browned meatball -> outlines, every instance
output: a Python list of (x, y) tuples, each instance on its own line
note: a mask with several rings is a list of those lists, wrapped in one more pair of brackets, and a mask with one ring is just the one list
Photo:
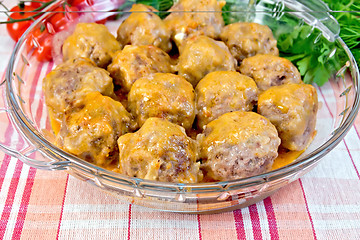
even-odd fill
[(166, 17), (164, 21), (167, 26), (171, 31), (171, 36), (174, 41), (180, 50), (181, 50), (183, 44), (186, 40), (188, 38), (195, 35), (205, 35), (212, 38), (218, 38), (224, 25), (221, 10), (225, 3), (225, 1), (209, 0), (180, 0), (168, 11), (172, 12)]
[(141, 4), (134, 4), (131, 9), (132, 14), (120, 25), (117, 31), (117, 39), (123, 46), (128, 45), (153, 45), (162, 49), (163, 51), (168, 52), (171, 50), (172, 45), (170, 41), (170, 31), (165, 25), (159, 16), (155, 14), (157, 10), (152, 7)]
[(112, 79), (107, 71), (96, 66), (90, 59), (84, 58), (78, 58), (69, 60), (59, 65), (46, 76), (43, 81), (43, 88), (46, 104), (48, 106), (49, 110), (54, 117), (62, 120), (62, 114), (69, 108), (77, 106), (80, 98), (90, 92), (97, 91), (108, 96), (114, 96)]
[(120, 50), (120, 44), (104, 25), (100, 24), (92, 23), (77, 23), (74, 33), (65, 40), (62, 48), (63, 54), (63, 60), (66, 61), (66, 60), (80, 57), (84, 57), (89, 58), (94, 61), (97, 66), (104, 68), (111, 62), (112, 56), (115, 51)]
[(282, 142), (281, 145), (290, 150), (300, 151), (305, 149), (309, 144), (313, 138), (315, 133), (316, 116), (318, 107), (318, 101), (316, 89), (312, 85), (304, 84), (286, 84), (288, 85), (275, 86), (270, 88), (259, 96), (258, 107), (258, 112), (269, 119), (276, 127)]
[(258, 87), (262, 91), (264, 91), (272, 86), (276, 86), (289, 83), (302, 83), (300, 74), (297, 68), (287, 59), (276, 56), (264, 54), (259, 54), (249, 58), (244, 59), (240, 67), (240, 72), (254, 79)]
[(195, 99), (194, 90), (191, 84), (182, 77), (171, 73), (156, 73), (139, 79), (135, 82), (130, 91), (128, 97), (130, 111), (136, 118), (139, 126), (143, 125), (146, 120), (150, 117), (157, 117), (166, 119), (173, 123), (180, 125), (187, 129), (191, 128), (195, 117)]
[(69, 152), (85, 160), (100, 166), (108, 166), (117, 162), (118, 158), (118, 153), (117, 140), (119, 136), (128, 132), (133, 123), (130, 115), (120, 103), (108, 97), (102, 95), (98, 92), (92, 92), (81, 98), (82, 106), (67, 112), (66, 117), (58, 136), (57, 142), (60, 147)]
[(239, 22), (237, 23), (230, 24), (224, 27), (220, 36), (221, 40), (225, 42), (233, 56), (240, 62), (245, 58), (253, 56), (257, 54), (265, 54), (280, 55), (277, 46), (277, 42), (274, 38), (272, 32), (268, 26), (255, 23)]
[(166, 120), (158, 118), (148, 118), (140, 130), (134, 133), (129, 133), (122, 136), (118, 139), (119, 151), (119, 172), (130, 176), (135, 177), (166, 182), (194, 183), (202, 180), (202, 174), (199, 170), (199, 163), (196, 162), (197, 158), (197, 143), (186, 135), (183, 128)]
[(203, 161), (202, 167), (209, 178), (220, 181), (231, 180), (248, 177), (265, 172), (271, 168), (274, 160), (278, 154), (277, 150), (280, 143), (276, 128), (271, 123), (268, 119), (254, 112), (245, 112), (238, 111), (227, 113), (221, 116), (207, 125), (203, 134), (198, 135), (198, 140), (200, 144), (200, 156)]
[(115, 84), (119, 85), (123, 88), (124, 92), (128, 92), (133, 84), (137, 79), (145, 76), (151, 73), (161, 72), (164, 73), (172, 72), (171, 61), (169, 55), (160, 49), (154, 46), (138, 46), (126, 45), (123, 50), (116, 52), (112, 63), (108, 66), (108, 70), (113, 78), (115, 82)]
[(235, 71), (236, 61), (232, 56), (224, 43), (220, 41), (216, 41), (208, 37), (204, 36), (196, 36), (188, 41), (185, 46), (179, 58), (178, 69), (178, 74), (184, 77), (191, 83), (196, 86), (199, 81), (207, 74), (214, 71)]
[(201, 130), (204, 126), (211, 121), (228, 112), (239, 111), (252, 111), (253, 107), (257, 100), (258, 94), (258, 89), (253, 79), (237, 72), (229, 71), (217, 71), (208, 74), (199, 82), (195, 89), (196, 101), (196, 106), (197, 114), (196, 112), (197, 124)]

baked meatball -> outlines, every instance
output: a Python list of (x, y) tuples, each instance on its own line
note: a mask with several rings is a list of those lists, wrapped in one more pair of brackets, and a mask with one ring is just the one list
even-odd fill
[(71, 59), (59, 65), (46, 76), (43, 81), (43, 89), (46, 103), (52, 116), (61, 120), (64, 112), (69, 108), (77, 106), (82, 96), (90, 92), (97, 91), (105, 95), (113, 97), (114, 95), (113, 88), (113, 81), (108, 72), (105, 70), (96, 66), (90, 59), (84, 58), (78, 58), (76, 59)]
[(155, 73), (159, 72), (164, 73), (172, 72), (171, 61), (169, 55), (160, 49), (154, 46), (138, 46), (126, 45), (123, 50), (116, 52), (112, 63), (108, 66), (108, 70), (113, 78), (116, 85), (120, 85), (124, 92), (129, 92), (131, 87), (135, 81), (139, 78), (143, 77), (151, 73)]
[(235, 71), (236, 61), (232, 56), (224, 43), (220, 41), (216, 41), (208, 37), (204, 36), (196, 36), (188, 41), (179, 57), (178, 70), (178, 74), (182, 76), (195, 86), (196, 86), (199, 81), (207, 74), (214, 71)]
[(224, 27), (220, 36), (221, 40), (228, 46), (230, 51), (239, 63), (245, 58), (253, 56), (257, 54), (265, 54), (280, 55), (277, 46), (277, 42), (274, 38), (272, 32), (268, 26), (255, 23), (241, 22), (236, 23), (230, 24)]
[(195, 35), (205, 35), (212, 38), (218, 38), (224, 25), (221, 9), (225, 5), (225, 1), (209, 0), (180, 0), (169, 10), (170, 14), (163, 20), (171, 32), (171, 37), (180, 50), (181, 50), (183, 44), (186, 40), (188, 38)]
[(104, 25), (100, 24), (92, 23), (78, 23), (73, 34), (68, 37), (64, 42), (62, 47), (63, 59), (65, 61), (69, 59), (81, 57), (89, 58), (95, 62), (97, 66), (104, 68), (111, 62), (113, 53), (118, 50), (120, 50), (120, 44)]
[(196, 162), (197, 158), (197, 148), (196, 141), (188, 137), (185, 133), (183, 128), (164, 119), (156, 118), (148, 118), (140, 130), (134, 133), (129, 133), (122, 136), (118, 139), (119, 153), (119, 172), (131, 176), (150, 180), (154, 180), (166, 182), (193, 183), (200, 181), (202, 178), (202, 174), (199, 170), (199, 163)]
[(170, 30), (166, 27), (164, 23), (159, 16), (155, 14), (157, 10), (152, 7), (141, 4), (134, 4), (131, 9), (132, 14), (120, 25), (117, 31), (117, 39), (123, 46), (128, 45), (153, 45), (162, 49), (163, 51), (168, 52), (171, 50), (172, 46), (170, 39)]
[(217, 71), (208, 74), (199, 82), (195, 89), (196, 103), (196, 115), (198, 127), (201, 129), (209, 122), (228, 112), (239, 111), (252, 111), (253, 107), (257, 100), (258, 94), (258, 89), (253, 79), (234, 71)]
[(104, 167), (117, 163), (118, 157), (118, 153), (117, 140), (119, 136), (128, 132), (132, 124), (131, 116), (122, 105), (121, 103), (110, 98), (102, 95), (98, 92), (92, 92), (81, 98), (82, 106), (71, 110), (66, 113), (65, 121), (59, 133), (57, 140), (59, 147), (87, 161), (95, 164)]
[(316, 89), (312, 85), (304, 84), (285, 84), (287, 85), (275, 86), (270, 88), (259, 96), (258, 105), (258, 112), (269, 119), (276, 127), (282, 142), (281, 141), (281, 146), (290, 150), (299, 151), (304, 150), (309, 145), (315, 134), (316, 117), (318, 106), (318, 101)]
[(157, 117), (166, 119), (173, 123), (180, 125), (187, 129), (191, 129), (195, 116), (195, 97), (194, 90), (191, 84), (182, 77), (171, 73), (156, 73), (139, 79), (134, 83), (129, 93), (128, 98), (130, 112), (134, 115), (137, 120), (139, 126), (143, 125), (146, 120), (151, 117)]
[(217, 119), (207, 124), (203, 134), (198, 135), (198, 140), (200, 144), (200, 156), (203, 162), (202, 167), (210, 179), (221, 181), (231, 180), (248, 177), (263, 173), (270, 169), (274, 160), (278, 154), (277, 150), (281, 142), (276, 129), (267, 118), (253, 112), (247, 112), (237, 111), (224, 114)]
[(297, 68), (288, 60), (284, 58), (276, 56), (264, 54), (259, 54), (252, 57), (244, 59), (240, 67), (240, 72), (254, 79), (258, 87), (261, 91), (265, 91), (272, 86), (276, 86), (289, 83), (302, 83), (300, 74)]

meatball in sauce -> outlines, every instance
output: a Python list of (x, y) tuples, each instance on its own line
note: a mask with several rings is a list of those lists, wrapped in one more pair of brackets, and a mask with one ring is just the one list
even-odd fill
[(141, 4), (134, 4), (130, 10), (131, 14), (127, 19), (122, 22), (117, 31), (117, 39), (121, 44), (122, 46), (129, 45), (153, 45), (162, 49), (163, 51), (168, 52), (171, 50), (172, 46), (170, 39), (170, 31), (165, 25), (165, 24), (158, 15), (155, 14), (156, 10), (152, 7)]
[(156, 73), (139, 79), (135, 82), (130, 91), (128, 96), (129, 108), (132, 113), (136, 118), (140, 128), (149, 117), (157, 117), (166, 119), (187, 129), (191, 129), (195, 116), (195, 99), (194, 90), (191, 84), (182, 77), (171, 73)]
[(271, 29), (268, 26), (255, 23), (238, 22), (236, 23), (230, 24), (224, 27), (220, 36), (221, 40), (227, 45), (230, 51), (235, 58), (240, 64), (243, 59), (253, 56), (257, 54), (263, 54), (280, 55), (277, 46), (277, 42), (273, 36)]
[(220, 41), (216, 41), (208, 37), (204, 36), (196, 36), (195, 38), (189, 39), (179, 57), (178, 70), (178, 74), (184, 77), (195, 87), (200, 80), (207, 74), (214, 71), (235, 71), (236, 61), (230, 53), (228, 49), (224, 43)]
[(270, 88), (259, 96), (258, 105), (258, 112), (270, 120), (276, 127), (282, 142), (281, 141), (281, 146), (292, 151), (300, 151), (305, 149), (309, 145), (315, 134), (316, 116), (318, 108), (318, 101), (316, 89), (312, 85), (306, 84), (285, 84), (287, 85), (275, 86)]
[(255, 103), (256, 103), (258, 95), (258, 89), (253, 79), (237, 72), (229, 71), (217, 71), (208, 74), (199, 82), (195, 89), (196, 101), (196, 112), (197, 125), (201, 130), (209, 122), (228, 112), (239, 111), (252, 111)]
[(118, 139), (119, 153), (119, 172), (131, 176), (151, 180), (155, 180), (165, 182), (192, 183), (199, 182), (202, 178), (202, 174), (199, 168), (200, 164), (196, 162), (197, 158), (197, 146), (196, 142), (187, 136), (183, 128), (164, 119), (156, 118), (149, 118), (137, 132), (125, 134)]
[(118, 159), (118, 152), (117, 141), (118, 137), (130, 131), (133, 124), (132, 118), (120, 102), (116, 101), (109, 97), (101, 95), (99, 92), (91, 92), (81, 99), (81, 105), (74, 109), (69, 110), (65, 115), (65, 120), (57, 138), (57, 143), (59, 147), (87, 161), (103, 167), (107, 167), (112, 164), (116, 164)]
[(297, 68), (288, 60), (284, 58), (276, 56), (265, 54), (260, 54), (244, 59), (240, 67), (240, 72), (254, 79), (258, 87), (262, 92), (273, 86), (278, 86), (283, 84), (292, 83), (302, 83), (301, 76)]
[(221, 11), (226, 2), (225, 1), (209, 0), (180, 0), (169, 9), (170, 14), (166, 17), (164, 21), (166, 25), (171, 31), (171, 37), (178, 47), (181, 53), (182, 46), (186, 42), (188, 38), (192, 36), (203, 35), (207, 36), (211, 38), (218, 38), (224, 25)]
[(108, 72), (105, 70), (96, 66), (90, 59), (84, 58), (78, 58), (76, 59), (71, 59), (59, 65), (46, 76), (43, 81), (43, 87), (46, 104), (49, 109), (49, 114), (53, 117), (61, 121), (64, 113), (67, 109), (75, 107), (80, 104), (78, 100), (90, 92), (97, 91), (107, 96), (114, 97), (114, 91), (113, 81)]
[(198, 135), (198, 139), (200, 147), (200, 157), (202, 160), (202, 168), (209, 179), (217, 181), (222, 181), (238, 179), (248, 177), (259, 174), (264, 173), (270, 169), (274, 160), (278, 155), (278, 148), (280, 141), (276, 128), (268, 119), (254, 112), (245, 112), (237, 111), (224, 114), (217, 119), (207, 124), (203, 134)]
[(116, 52), (114, 56), (113, 61), (107, 68), (111, 75), (114, 80), (115, 84), (120, 86), (124, 92), (129, 92), (134, 82), (139, 78), (147, 76), (148, 74), (160, 72), (163, 73), (169, 73), (173, 71), (172, 69), (171, 60), (168, 54), (163, 51), (159, 48), (150, 45), (146, 46), (140, 46), (126, 45), (123, 50)]
[(120, 50), (120, 44), (116, 39), (109, 31), (106, 26), (101, 24), (91, 23), (78, 23), (73, 34), (64, 41), (62, 49), (64, 61), (74, 58), (83, 57), (89, 58), (94, 61), (97, 66), (104, 68), (111, 62), (112, 58), (114, 52)]

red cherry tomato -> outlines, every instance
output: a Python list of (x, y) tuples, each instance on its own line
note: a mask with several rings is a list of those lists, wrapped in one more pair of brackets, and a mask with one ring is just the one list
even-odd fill
[(94, 4), (94, 0), (71, 0), (67, 2), (72, 6), (74, 6), (80, 9), (84, 8), (85, 7), (92, 6)]
[[(11, 23), (7, 23), (6, 27), (8, 32), (10, 36), (13, 40), (18, 41), (18, 40), (31, 24), (32, 24), (33, 20), (23, 20), (25, 21), (20, 21)], [(25, 5), (22, 9), (18, 6), (13, 7), (10, 11), (13, 12), (8, 19), (8, 21), (15, 20), (19, 20), (32, 17), (35, 13), (30, 11), (34, 11), (36, 9), (32, 6), (29, 6)]]
[(36, 57), (38, 61), (48, 61), (52, 60), (52, 43), (53, 35), (49, 33), (47, 29), (46, 28), (43, 30), (39, 28), (37, 28), (29, 34), (29, 37), (27, 43), (27, 50), (29, 53), (32, 49), (33, 50), (32, 55)]
[[(34, 7), (37, 8), (41, 7), (42, 5), (43, 4), (54, 0), (36, 0), (36, 2), (31, 1), (29, 4), (29, 5)], [(26, 4), (29, 2), (24, 3)]]
[(56, 12), (48, 21), (52, 26), (56, 33), (67, 28), (68, 24), (72, 22), (77, 18), (79, 17), (79, 12), (78, 14), (79, 9), (77, 7), (73, 6), (74, 7), (70, 7), (67, 5), (64, 6), (66, 7), (59, 7), (54, 10)]

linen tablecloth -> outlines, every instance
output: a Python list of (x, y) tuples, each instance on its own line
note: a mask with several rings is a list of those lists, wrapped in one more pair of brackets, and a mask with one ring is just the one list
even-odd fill
[[(0, 152), (0, 239), (137, 239), (265, 239), (360, 239), (360, 117), (358, 116), (354, 125), (343, 141), (321, 161), (319, 165), (305, 176), (283, 188), (270, 197), (250, 207), (220, 214), (206, 215), (192, 215), (161, 212), (122, 202), (92, 186), (72, 177), (61, 171), (44, 171), (31, 168), (17, 159)], [(5, 25), (0, 25), (0, 71), (2, 78), (12, 50), (15, 44), (7, 34)], [(9, 140), (16, 141), (12, 129), (6, 129)], [(13, 6), (15, 1), (4, 2), (8, 6)], [(4, 126), (5, 122), (0, 122), (0, 129)]]

